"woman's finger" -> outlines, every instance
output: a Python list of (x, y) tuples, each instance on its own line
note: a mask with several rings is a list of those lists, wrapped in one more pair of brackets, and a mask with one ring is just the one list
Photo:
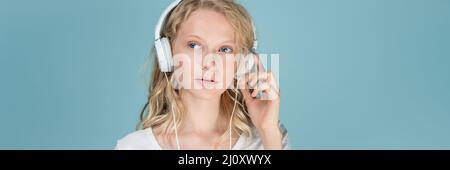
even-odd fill
[(277, 88), (273, 87), (270, 83), (266, 82), (262, 83), (259, 84), (252, 93), (252, 97), (256, 97), (259, 92), (263, 92), (263, 96), (259, 99), (266, 100), (273, 100), (279, 98), (279, 93)]
[(275, 78), (272, 72), (260, 72), (257, 74), (253, 74), (249, 76), (250, 80), (249, 79), (250, 83), (249, 82), (250, 87), (255, 87), (256, 83), (259, 81), (269, 82), (273, 88), (278, 89), (277, 83)]
[(266, 82), (262, 82), (260, 83), (259, 83), (253, 91), (251, 95), (253, 96), (251, 97), (256, 97), (259, 92), (263, 92), (269, 89), (270, 88), (270, 84)]
[(252, 80), (253, 80), (257, 78), (257, 73), (248, 73), (238, 80), (240, 83), (239, 82), (239, 86), (241, 89), (248, 88), (253, 88), (255, 85), (255, 83), (252, 84)]

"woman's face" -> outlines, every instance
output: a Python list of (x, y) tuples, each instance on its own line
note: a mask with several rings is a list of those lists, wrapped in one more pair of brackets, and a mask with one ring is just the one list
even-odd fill
[(211, 10), (199, 9), (191, 14), (180, 26), (175, 37), (172, 42), (172, 51), (174, 55), (174, 60), (175, 72), (174, 70), (175, 81), (182, 86), (182, 90), (195, 96), (207, 99), (220, 96), (232, 83), (235, 74), (234, 69), (235, 62), (233, 55), (236, 49), (234, 29), (227, 19), (223, 14)]

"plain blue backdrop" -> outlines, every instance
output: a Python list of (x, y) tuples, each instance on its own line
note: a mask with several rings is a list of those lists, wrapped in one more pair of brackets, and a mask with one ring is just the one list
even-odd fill
[[(242, 4), (251, 12), (257, 26), (261, 53), (280, 53), (280, 83), (282, 94), (281, 120), (287, 127), (294, 149), (450, 149), (450, 0), (246, 0), (241, 0)], [(111, 149), (116, 145), (116, 140), (133, 131), (138, 120), (139, 111), (146, 100), (148, 69), (145, 65), (152, 44), (154, 25), (169, 0), (0, 0), (0, 149)]]

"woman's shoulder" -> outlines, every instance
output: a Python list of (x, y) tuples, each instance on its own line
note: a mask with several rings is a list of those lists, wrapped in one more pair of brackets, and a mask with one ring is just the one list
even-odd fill
[(115, 147), (116, 150), (153, 150), (160, 149), (158, 144), (156, 140), (153, 135), (152, 129), (150, 128), (145, 128), (147, 129), (138, 130), (130, 133), (126, 135), (117, 141), (117, 143)]

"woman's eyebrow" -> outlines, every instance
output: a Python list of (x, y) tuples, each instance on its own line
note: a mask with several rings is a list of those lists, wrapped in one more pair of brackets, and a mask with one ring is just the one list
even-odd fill
[(194, 34), (190, 34), (185, 37), (194, 37), (195, 38), (203, 41), (203, 39), (199, 36)]
[(227, 40), (220, 43), (221, 44), (229, 43), (234, 45), (235, 41), (233, 40)]
[[(189, 34), (185, 36), (188, 37), (192, 37), (198, 39), (202, 41), (203, 41), (205, 40), (201, 37), (195, 34)], [(234, 44), (235, 43), (233, 39), (228, 39), (230, 40), (226, 40), (220, 43), (221, 44), (227, 43), (231, 43)]]

